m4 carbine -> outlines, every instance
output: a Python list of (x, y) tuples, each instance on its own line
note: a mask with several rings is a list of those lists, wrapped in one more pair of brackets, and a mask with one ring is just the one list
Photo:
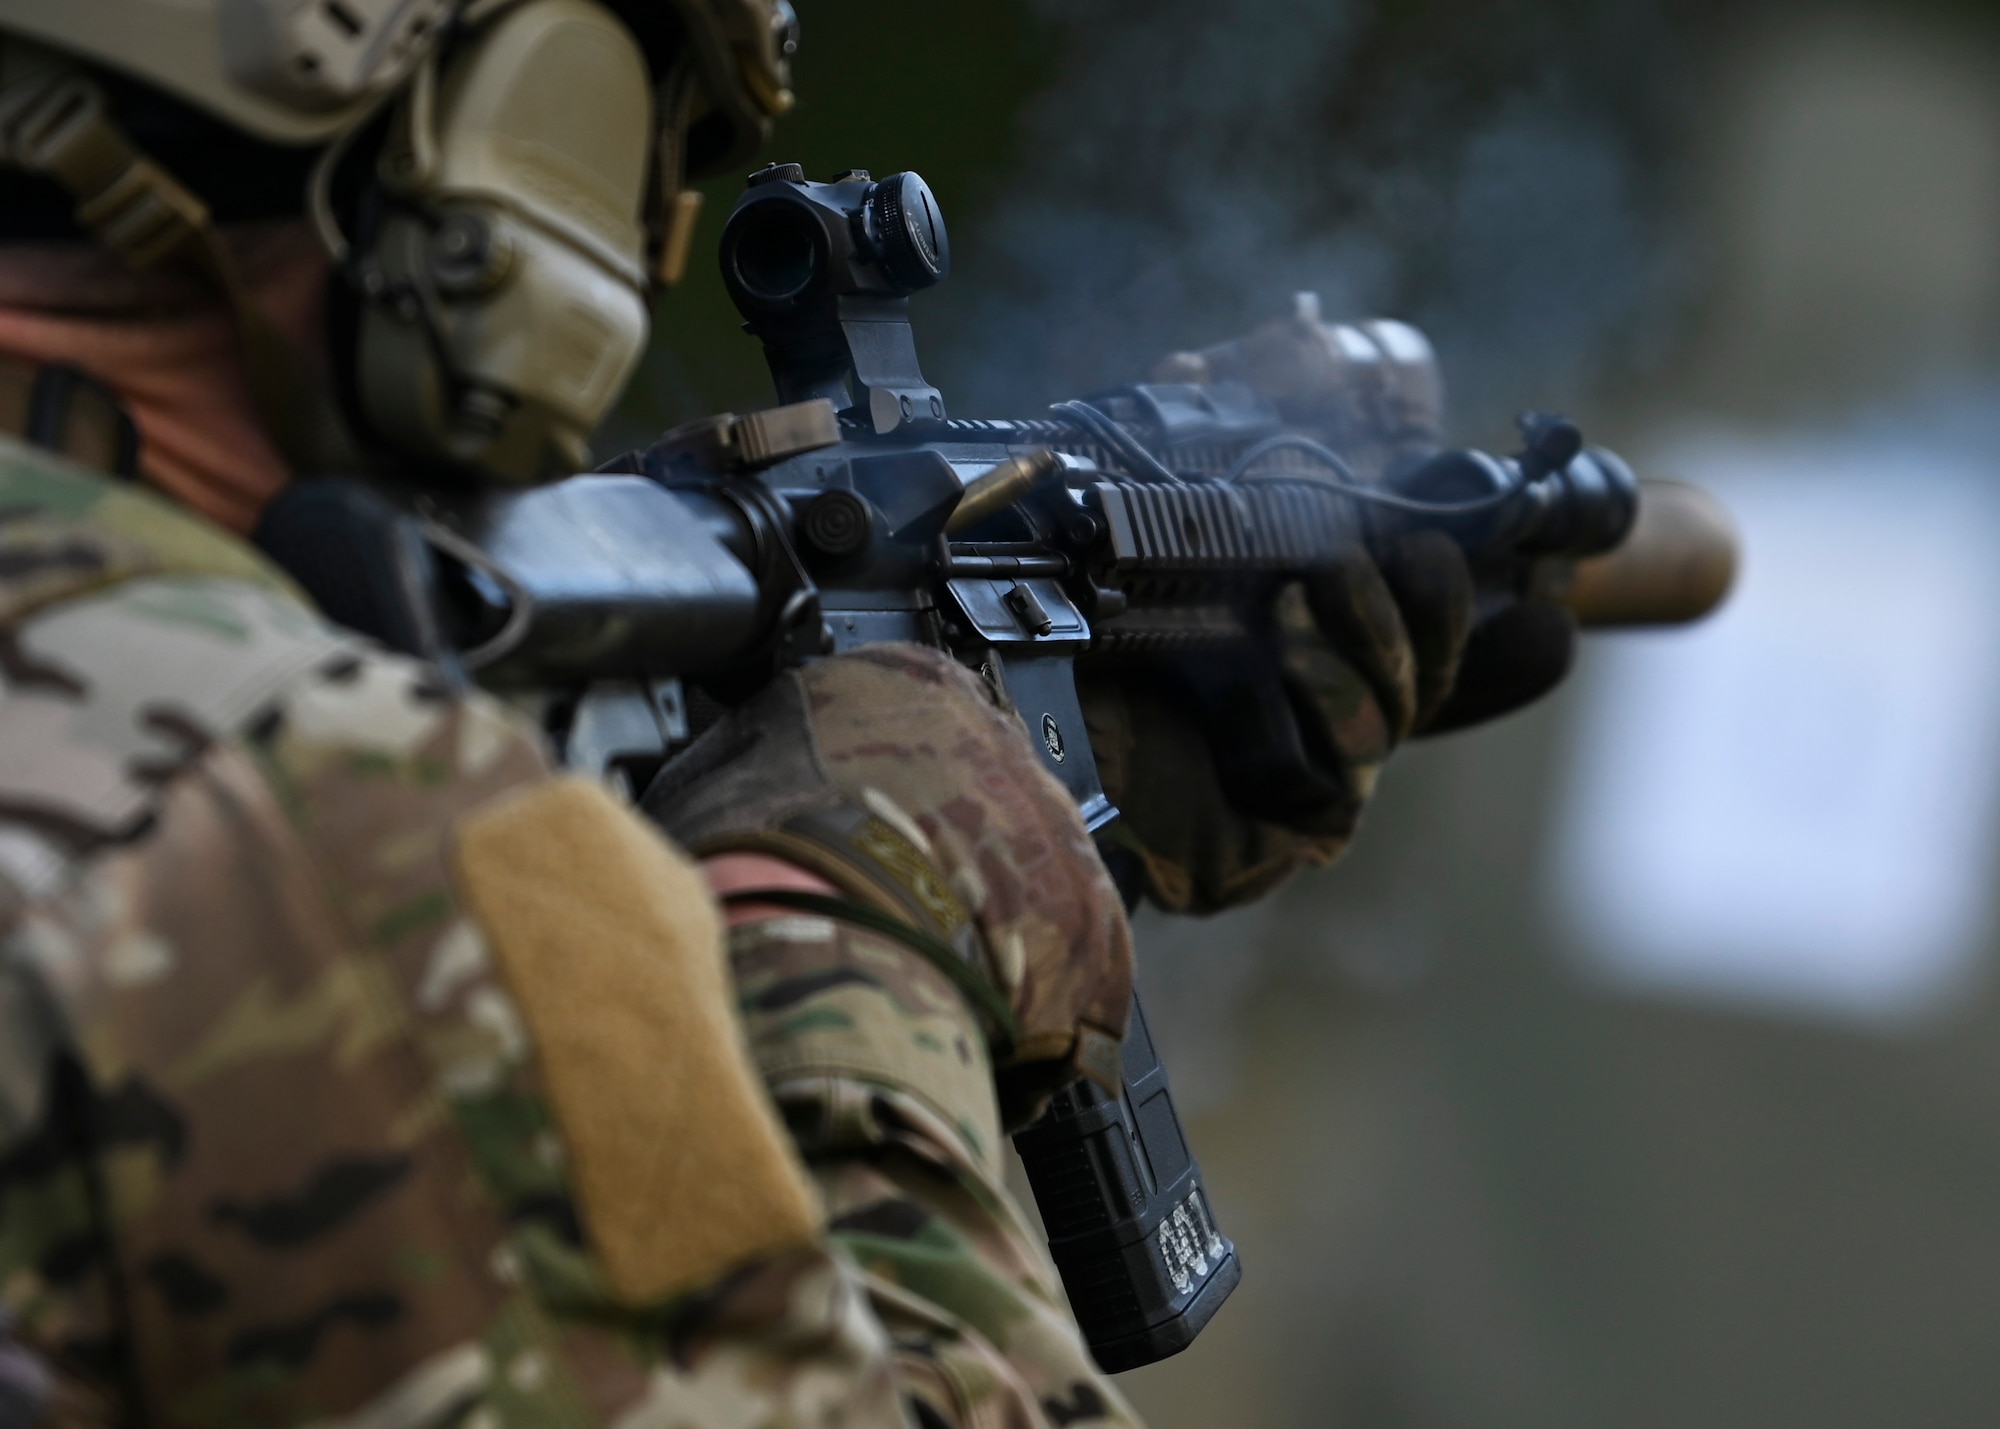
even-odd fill
[[(1582, 616), (1622, 622), (1693, 619), (1722, 598), (1734, 559), (1725, 517), (1692, 489), (1645, 482), (1559, 417), (1527, 416), (1518, 456), (1438, 449), (1426, 431), (1390, 432), (1366, 462), (1294, 427), (1248, 385), (1224, 382), (1131, 385), (1018, 421), (953, 420), (918, 366), (907, 300), (948, 272), (949, 246), (933, 195), (915, 174), (809, 183), (795, 164), (755, 174), (722, 234), (724, 280), (767, 353), (783, 406), (689, 425), (597, 472), (531, 490), (409, 500), (344, 481), (302, 484), (272, 507), (258, 537), (336, 619), (499, 689), (533, 696), (570, 763), (643, 785), (690, 733), (689, 692), (727, 703), (792, 664), (878, 641), (912, 641), (951, 651), (1011, 699), (1042, 759), (1098, 833), (1117, 818), (1100, 785), (1075, 686), (1078, 663), (1219, 658), (1238, 673), (1273, 659), (1272, 607), (1278, 592), (1354, 542), (1378, 544), (1414, 529), (1445, 530), (1469, 553), (1485, 616), (1531, 593), (1565, 595)], [(1238, 1281), (1235, 1250), (1217, 1229), (1136, 998), (1118, 1098), (1079, 1082), (1016, 1139), (1075, 1312), (1103, 1368), (1128, 1369), (1184, 1348)], [(1252, 679), (1202, 711), (1247, 810), (1277, 815), (1314, 779), (1276, 681)], [(1379, 360), (1429, 361), (1412, 330), (1376, 325)]]

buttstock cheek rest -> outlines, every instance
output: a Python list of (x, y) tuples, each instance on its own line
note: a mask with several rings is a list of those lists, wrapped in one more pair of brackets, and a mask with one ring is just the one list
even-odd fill
[(1734, 582), (1739, 560), (1739, 541), (1734, 522), (1721, 502), (1703, 489), (1678, 482), (1642, 479), (1638, 515), (1632, 532), (1618, 548), (1606, 554), (1578, 561), (1556, 596), (1587, 628), (1687, 624), (1708, 616), (1725, 600)]

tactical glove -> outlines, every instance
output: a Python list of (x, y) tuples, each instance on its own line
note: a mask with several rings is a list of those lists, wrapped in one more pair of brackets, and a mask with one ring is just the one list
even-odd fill
[(1124, 814), (1113, 836), (1141, 870), (1146, 895), (1168, 911), (1208, 913), (1262, 896), (1301, 867), (1327, 863), (1342, 850), (1388, 753), (1441, 707), (1463, 658), (1472, 612), (1471, 578), (1455, 547), (1438, 535), (1418, 535), (1399, 542), (1394, 557), (1378, 566), (1357, 543), (1311, 579), (1285, 588), (1276, 603), (1268, 642), (1241, 659), (1195, 656), (1086, 669), (1078, 684), (1106, 793)]
[(645, 810), (699, 857), (741, 851), (770, 854), (822, 877), (840, 891), (836, 900), (789, 894), (791, 905), (881, 933), (945, 972), (984, 1022), (1006, 1122), (1024, 1120), (1046, 1093), (1081, 1073), (1116, 1087), (1118, 1048), (1130, 1000), (1133, 956), (1122, 904), (1067, 793), (1041, 767), (1018, 718), (984, 682), (942, 654), (913, 646), (884, 644), (784, 673), (706, 732), (646, 793)]
[[(1544, 600), (1522, 600), (1475, 620), (1474, 575), (1458, 546), (1438, 532), (1376, 537), (1379, 559), (1358, 539), (1320, 571), (1278, 594), (1262, 648), (1227, 658), (1194, 654), (1084, 669), (1078, 682), (1106, 793), (1125, 815), (1113, 832), (1146, 895), (1168, 911), (1208, 913), (1261, 897), (1302, 867), (1327, 864), (1346, 846), (1385, 759), (1403, 740), (1489, 720), (1529, 702), (1559, 682), (1572, 660), (1576, 624), (1568, 612)], [(1157, 380), (1245, 382), (1273, 401), (1284, 418), (1339, 449), (1363, 480), (1376, 480), (1440, 446), (1442, 387), (1428, 344), (1416, 330), (1389, 322), (1334, 328), (1304, 294), (1295, 314), (1236, 341), (1167, 358), (1153, 373)]]

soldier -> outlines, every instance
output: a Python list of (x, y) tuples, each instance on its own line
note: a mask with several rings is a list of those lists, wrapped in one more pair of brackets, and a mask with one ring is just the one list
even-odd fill
[[(243, 537), (288, 480), (350, 464), (514, 484), (570, 471), (644, 344), (648, 287), (686, 256), (689, 171), (741, 160), (784, 106), (793, 27), (783, 0), (0, 0), (0, 1092), (0, 1426), (143, 1423), (357, 1425), (1120, 1424), (1133, 1416), (1084, 1350), (1046, 1261), (1000, 1183), (1000, 1138), (1073, 1075), (1113, 1078), (1132, 968), (1124, 911), (1077, 817), (988, 688), (941, 656), (890, 646), (784, 675), (706, 734), (647, 801), (699, 866), (595, 784), (555, 772), (533, 728), (487, 698), (329, 626)], [(1106, 750), (1164, 749), (1196, 769), (1211, 820), (1142, 818), (1133, 837), (1156, 895), (1186, 908), (1243, 898), (1338, 847), (1387, 749), (1444, 700), (1466, 641), (1470, 586), (1455, 553), (1413, 553), (1383, 573), (1357, 551), (1292, 611), (1296, 683), (1333, 796), (1289, 824), (1236, 818), (1200, 742), (1143, 691), (1098, 693)], [(1148, 759), (1126, 758), (1120, 792), (1147, 804)]]

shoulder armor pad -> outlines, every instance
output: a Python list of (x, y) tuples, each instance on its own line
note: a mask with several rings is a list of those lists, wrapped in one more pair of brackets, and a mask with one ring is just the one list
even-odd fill
[(275, 590), (235, 579), (158, 576), (127, 580), (111, 589), (46, 607), (0, 634), (0, 869), (32, 894), (49, 886), (71, 855), (131, 834), (146, 817), (158, 784), (214, 742), (250, 726), (296, 676), (334, 660), (353, 660), (366, 648)]
[(0, 627), (7, 627), (50, 605), (134, 578), (160, 575), (215, 576), (259, 586), (305, 603), (287, 578), (245, 543), (143, 489), (89, 472), (57, 455), (6, 437), (0, 437)]

